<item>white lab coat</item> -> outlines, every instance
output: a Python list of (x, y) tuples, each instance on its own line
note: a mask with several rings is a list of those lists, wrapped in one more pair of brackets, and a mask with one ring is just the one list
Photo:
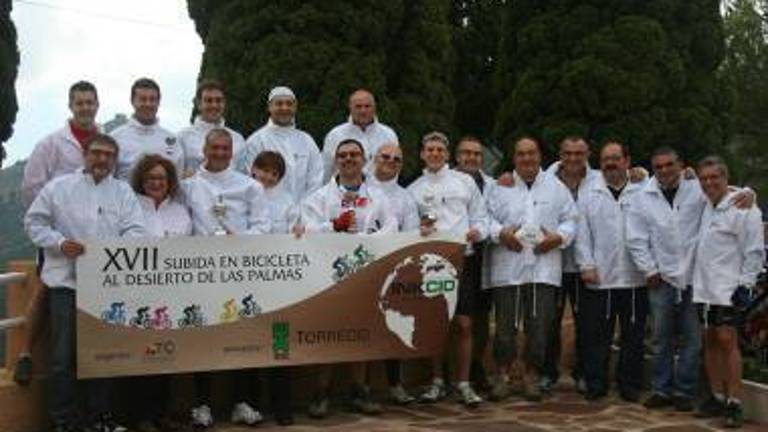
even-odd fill
[(379, 189), (389, 200), (392, 206), (398, 221), (398, 232), (419, 231), (420, 222), (417, 205), (413, 198), (406, 189), (399, 185), (396, 178), (388, 181), (383, 182), (378, 180), (374, 177), (370, 177), (369, 184), (370, 187)]
[(318, 148), (313, 138), (307, 133), (293, 126), (279, 126), (270, 119), (267, 124), (252, 134), (246, 142), (245, 150), (239, 164), (240, 170), (250, 174), (251, 167), (258, 154), (265, 150), (274, 151), (280, 153), (285, 161), (286, 169), (282, 182), (285, 187), (297, 202), (303, 199), (312, 192), (322, 186), (323, 172), (322, 159)]
[(324, 140), (322, 152), (324, 164), (324, 174), (323, 181), (326, 182), (335, 174), (335, 153), (339, 143), (346, 139), (354, 139), (360, 141), (363, 145), (367, 162), (363, 171), (371, 175), (373, 159), (380, 146), (386, 143), (398, 143), (398, 139), (397, 135), (391, 127), (379, 122), (376, 117), (373, 122), (364, 129), (353, 123), (351, 117), (346, 122), (338, 125), (329, 131)]
[[(585, 178), (580, 182), (575, 195), (571, 191), (574, 201), (577, 201), (578, 196), (591, 188), (593, 182), (601, 178), (601, 174), (599, 170), (593, 169), (587, 165)], [(575, 256), (576, 239), (570, 246), (563, 250), (563, 273), (578, 273), (579, 271)], [(558, 174), (561, 165), (561, 161), (556, 161), (549, 166), (545, 172), (546, 174), (554, 176), (559, 179)]]
[(282, 181), (279, 184), (271, 188), (265, 190), (265, 197), (268, 204), (269, 216), (271, 223), (271, 233), (276, 234), (288, 234), (293, 226), (301, 222), (300, 213), (300, 208), (291, 195), (283, 186)]
[(155, 237), (165, 237), (188, 236), (192, 234), (192, 222), (187, 207), (173, 198), (167, 198), (156, 207), (153, 199), (147, 196), (136, 194), (144, 215), (145, 226), (148, 236)]
[(648, 181), (640, 192), (634, 195), (628, 211), (627, 236), (627, 244), (633, 261), (646, 278), (658, 273), (665, 282), (679, 289), (684, 289), (691, 284), (693, 257), (702, 214), (707, 201), (702, 191), (698, 180), (689, 180), (681, 179), (672, 207), (663, 195), (656, 177)]
[(193, 233), (197, 236), (213, 235), (220, 229), (220, 223), (213, 212), (214, 204), (221, 203), (226, 206), (226, 214), (223, 218), (224, 229), (236, 234), (267, 234), (271, 231), (268, 206), (262, 185), (250, 177), (236, 171), (232, 167), (220, 172), (210, 172), (202, 165), (196, 174), (182, 182), (185, 203), (190, 211), (193, 224)]
[(437, 231), (455, 234), (463, 237), (472, 228), (477, 229), (481, 235), (481, 240), (488, 236), (488, 215), (483, 197), (473, 178), (467, 174), (451, 169), (446, 165), (435, 173), (425, 169), (422, 176), (413, 182), (407, 189), (416, 202), (420, 215), (429, 210), (437, 219), (435, 225)]
[(354, 210), (359, 234), (367, 234), (380, 235), (398, 232), (398, 222), (390, 201), (380, 189), (370, 187), (365, 181), (361, 186), (358, 195), (365, 202), (355, 205), (345, 202), (344, 193), (333, 177), (326, 185), (312, 193), (301, 204), (301, 216), (306, 228), (307, 232), (334, 232), (332, 220), (340, 216), (343, 212), (351, 209)]
[(68, 258), (61, 252), (60, 247), (65, 240), (72, 240), (82, 242), (89, 240), (123, 237), (140, 237), (146, 234), (141, 207), (132, 189), (124, 182), (115, 179), (110, 175), (96, 184), (91, 174), (79, 171), (58, 177), (47, 184), (40, 192), (31, 205), (25, 216), (25, 228), (33, 243), (44, 250), (45, 259), (41, 275), (42, 281), (50, 288), (63, 287), (76, 289), (75, 260)]
[(132, 117), (128, 123), (114, 130), (110, 135), (119, 143), (119, 152), (115, 178), (130, 181), (130, 177), (135, 166), (142, 156), (149, 154), (158, 154), (173, 163), (179, 176), (183, 175), (184, 163), (184, 155), (182, 147), (177, 141), (176, 136), (158, 124), (157, 120), (153, 125), (144, 125)]
[(703, 213), (695, 260), (693, 279), (693, 302), (728, 306), (732, 305), (731, 296), (738, 286), (754, 287), (758, 275), (762, 270), (765, 257), (764, 235), (761, 212), (755, 205), (750, 209), (738, 209), (731, 203), (732, 191), (715, 207), (708, 203)]
[(229, 132), (232, 138), (233, 146), (233, 156), (232, 161), (236, 162), (240, 160), (245, 146), (245, 142), (243, 136), (233, 129), (226, 127), (224, 119), (218, 123), (209, 123), (203, 120), (199, 117), (196, 117), (192, 125), (181, 130), (177, 136), (177, 142), (182, 147), (184, 156), (184, 170), (180, 177), (187, 177), (195, 174), (205, 159), (203, 151), (206, 136), (213, 128), (224, 128)]
[[(577, 229), (578, 211), (569, 191), (556, 177), (548, 175), (540, 171), (530, 189), (519, 175), (514, 171), (514, 186), (506, 187), (495, 185), (489, 190), (487, 198), (490, 220), (490, 239), (500, 246), (493, 249), (490, 255), (491, 275), (489, 286), (495, 287), (533, 283), (541, 283), (560, 287), (562, 282), (562, 250), (568, 247), (573, 240)], [(499, 238), (502, 229), (509, 227), (519, 228), (526, 225), (542, 228), (560, 235), (563, 240), (561, 246), (541, 255), (533, 254), (533, 245), (524, 245), (522, 252), (515, 252), (502, 245)]]
[(84, 158), (83, 149), (72, 133), (68, 121), (64, 127), (50, 134), (37, 143), (25, 166), (21, 188), (24, 205), (29, 206), (43, 187), (51, 180), (62, 175), (71, 173), (76, 171), (84, 166)]
[(575, 258), (580, 270), (596, 270), (599, 277), (599, 283), (595, 285), (587, 285), (591, 288), (607, 289), (645, 287), (645, 278), (631, 259), (627, 246), (626, 237), (627, 212), (632, 204), (632, 197), (641, 191), (645, 184), (627, 182), (617, 201), (601, 176), (592, 183), (589, 189), (579, 193), (577, 204), (581, 213), (575, 245)]

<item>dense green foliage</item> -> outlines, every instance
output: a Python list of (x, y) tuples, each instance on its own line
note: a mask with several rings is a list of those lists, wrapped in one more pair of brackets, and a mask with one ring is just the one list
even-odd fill
[(636, 156), (645, 156), (657, 145), (673, 145), (691, 160), (723, 147), (728, 139), (728, 109), (733, 98), (718, 70), (724, 57), (725, 39), (719, 1), (707, 0), (562, 0), (344, 1), (188, 0), (189, 11), (206, 46), (201, 77), (217, 77), (231, 88), (230, 121), (247, 133), (264, 121), (264, 96), (271, 86), (281, 83), (293, 86), (301, 100), (299, 123), (320, 141), (329, 128), (345, 118), (345, 96), (356, 87), (369, 87), (379, 98), (381, 119), (397, 128), (408, 154), (410, 171), (417, 165), (415, 147), (420, 133), (439, 127), (454, 135), (472, 134), (500, 147), (516, 135), (529, 132), (543, 139), (551, 147), (565, 134), (581, 132), (596, 142), (615, 136), (630, 144)]
[(15, 27), (11, 19), (12, 0), (0, 0), (0, 167), (5, 156), (5, 150), (1, 144), (9, 139), (13, 131), (13, 126), (18, 108), (15, 90), (15, 83), (18, 71), (19, 59), (19, 53), (17, 47), (17, 37)]

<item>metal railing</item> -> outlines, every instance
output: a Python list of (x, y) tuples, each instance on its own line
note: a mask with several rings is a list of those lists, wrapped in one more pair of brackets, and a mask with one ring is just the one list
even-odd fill
[[(4, 273), (0, 274), (0, 286), (2, 286), (14, 283), (24, 283), (27, 274), (19, 272), (11, 272), (9, 273)], [(11, 317), (3, 319), (0, 319), (0, 332), (23, 325), (26, 317)]]

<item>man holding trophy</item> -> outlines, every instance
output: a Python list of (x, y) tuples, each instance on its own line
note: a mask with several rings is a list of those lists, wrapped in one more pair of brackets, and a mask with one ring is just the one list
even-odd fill
[[(439, 132), (432, 132), (423, 137), (421, 145), (421, 158), (425, 165), (424, 174), (408, 187), (418, 206), (421, 220), (421, 233), (426, 236), (435, 232), (449, 232), (461, 235), (467, 240), (466, 256), (475, 253), (472, 245), (481, 241), (487, 236), (487, 213), (482, 195), (473, 178), (465, 173), (453, 170), (448, 166), (449, 152), (449, 142), (446, 136)], [(458, 293), (459, 297), (454, 319), (458, 332), (458, 389), (462, 403), (471, 407), (476, 406), (483, 401), (470, 386), (469, 377), (472, 354), (472, 322), (476, 293), (470, 284), (465, 283), (466, 275), (462, 274)], [(441, 355), (433, 359), (433, 380), (420, 399), (424, 402), (434, 402), (445, 397), (445, 385), (442, 368), (443, 360)]]

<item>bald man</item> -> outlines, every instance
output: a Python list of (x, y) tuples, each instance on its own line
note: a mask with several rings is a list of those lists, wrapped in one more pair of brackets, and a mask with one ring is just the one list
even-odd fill
[[(353, 92), (349, 98), (349, 114), (348, 121), (335, 127), (326, 135), (323, 146), (324, 176), (324, 183), (330, 179), (334, 172), (334, 156), (336, 148), (341, 141), (348, 139), (354, 139), (362, 143), (365, 148), (366, 155), (375, 155), (382, 144), (389, 143), (398, 143), (398, 137), (392, 128), (378, 121), (376, 114), (376, 104), (374, 95), (366, 90), (360, 89)], [(370, 158), (364, 170), (367, 174), (371, 172), (373, 158)]]

